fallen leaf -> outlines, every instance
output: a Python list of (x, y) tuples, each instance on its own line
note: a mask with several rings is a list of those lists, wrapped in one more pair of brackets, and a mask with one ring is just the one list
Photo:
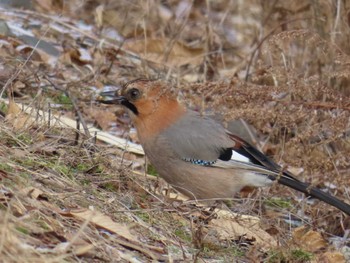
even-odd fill
[(105, 215), (100, 212), (87, 209), (80, 209), (78, 210), (73, 210), (69, 212), (69, 214), (75, 217), (83, 220), (87, 220), (92, 223), (104, 229), (117, 234), (129, 240), (137, 241), (138, 242), (136, 238), (130, 233), (129, 229), (126, 225), (119, 223), (113, 221), (109, 216)]
[(24, 195), (28, 196), (33, 199), (37, 199), (41, 197), (44, 193), (44, 192), (39, 189), (32, 187), (26, 187), (28, 188), (21, 189), (21, 191)]
[(7, 116), (8, 115), (12, 115), (10, 114), (16, 115), (20, 114), (22, 112), (18, 105), (13, 101), (15, 100), (10, 100), (8, 106)]
[(27, 212), (27, 208), (18, 200), (20, 199), (17, 199), (13, 201), (11, 205), (13, 215), (17, 216), (18, 217), (25, 215)]
[[(157, 253), (164, 253), (164, 248), (149, 245), (142, 242), (138, 241), (136, 237), (131, 234), (128, 227), (124, 224), (118, 223), (113, 221), (109, 216), (105, 215), (100, 212), (86, 209), (78, 209), (76, 210), (72, 210), (68, 212), (60, 212), (61, 215), (72, 216), (85, 221), (95, 224), (96, 226), (117, 234), (124, 238), (119, 238), (115, 240), (117, 242), (122, 245), (139, 251), (147, 256), (152, 259), (163, 260), (163, 256)], [(85, 252), (85, 249), (82, 250)]]
[(259, 219), (255, 217), (246, 217), (234, 216), (230, 215), (221, 210), (218, 214), (218, 218), (210, 221), (209, 226), (209, 230), (216, 232), (216, 236), (221, 240), (236, 240), (242, 237), (246, 239), (253, 240), (253, 242), (266, 249), (278, 245), (275, 239), (263, 229), (261, 228)]
[(104, 5), (102, 4), (98, 6), (95, 9), (95, 22), (97, 26), (97, 27), (101, 28), (103, 25), (103, 19)]
[(92, 254), (92, 253), (95, 249), (95, 245), (91, 244), (87, 244), (89, 245), (82, 246), (78, 246), (78, 247), (74, 249), (74, 254), (78, 256), (89, 254), (93, 255)]
[(61, 55), (60, 60), (62, 62), (68, 64), (72, 64), (73, 62), (79, 65), (84, 65), (92, 62), (92, 57), (89, 51), (89, 50), (81, 48), (71, 47), (70, 47)]
[(33, 124), (35, 122), (25, 113), (24, 113), (14, 101), (15, 100), (10, 99), (9, 102), (8, 106), (8, 110), (5, 118), (6, 122), (12, 125), (13, 129), (16, 131), (27, 128)]
[(195, 65), (199, 65), (203, 60), (204, 51), (200, 48), (192, 48), (179, 41), (171, 41), (170, 39), (162, 38), (154, 38), (156, 39), (136, 40), (132, 40), (125, 43), (123, 47), (128, 50), (138, 54), (147, 60), (158, 63), (163, 63), (170, 67), (177, 67), (188, 64)]
[(43, 14), (50, 13), (63, 13), (67, 10), (64, 9), (68, 8), (66, 5), (63, 1), (49, 0), (36, 0), (32, 2), (36, 3), (35, 4), (34, 6), (36, 10), (37, 11)]
[(321, 262), (326, 263), (346, 263), (346, 261), (344, 255), (340, 252), (335, 251), (333, 252), (328, 252), (324, 253), (321, 257)]
[(77, 238), (76, 239), (75, 234), (69, 233), (65, 236), (67, 239), (67, 241), (71, 242), (73, 241), (72, 245), (73, 247), (74, 254), (81, 256), (82, 255), (90, 254), (92, 255), (95, 249), (95, 245), (88, 242), (87, 241), (80, 237)]
[(304, 249), (311, 252), (315, 252), (320, 250), (321, 249), (326, 248), (327, 244), (327, 243), (321, 235), (321, 234), (317, 232), (307, 228), (306, 226), (301, 226), (297, 228), (296, 228), (293, 233), (293, 240), (298, 244)]
[(47, 156), (52, 156), (58, 154), (58, 150), (56, 145), (52, 144), (50, 146), (50, 142), (44, 141), (40, 141), (38, 142), (33, 144), (28, 147), (28, 150), (33, 153), (36, 153), (41, 154)]

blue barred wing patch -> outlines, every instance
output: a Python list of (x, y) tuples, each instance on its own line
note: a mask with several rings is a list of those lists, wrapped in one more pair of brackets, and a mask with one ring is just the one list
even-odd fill
[(212, 161), (200, 160), (189, 158), (183, 158), (184, 161), (189, 162), (193, 164), (205, 166), (210, 166), (216, 163), (216, 161)]

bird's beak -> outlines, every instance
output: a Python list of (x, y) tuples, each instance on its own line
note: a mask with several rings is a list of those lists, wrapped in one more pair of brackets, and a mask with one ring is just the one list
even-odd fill
[(128, 101), (129, 100), (125, 97), (120, 95), (120, 90), (115, 90), (117, 91), (111, 91), (101, 92), (96, 100), (97, 102), (107, 104), (114, 104), (121, 105), (125, 107), (131, 111), (134, 115), (138, 115), (138, 110), (134, 104)]
[(97, 98), (97, 100), (96, 101), (101, 103), (108, 104), (121, 104), (121, 102), (126, 100), (127, 99), (123, 96), (121, 96), (117, 93), (119, 93), (119, 90), (115, 90), (113, 91), (109, 91), (101, 92)]

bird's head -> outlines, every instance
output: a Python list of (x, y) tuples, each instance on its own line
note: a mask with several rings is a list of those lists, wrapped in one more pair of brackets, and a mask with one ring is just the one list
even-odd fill
[(97, 101), (107, 104), (117, 104), (124, 106), (128, 111), (132, 120), (136, 126), (141, 124), (143, 125), (159, 127), (158, 130), (161, 130), (172, 123), (184, 113), (185, 109), (178, 101), (176, 94), (171, 86), (163, 82), (155, 80), (139, 79), (126, 83), (120, 90), (101, 93), (102, 98)]
[(98, 101), (105, 104), (119, 104), (125, 107), (129, 112), (132, 118), (145, 117), (151, 115), (157, 111), (160, 106), (165, 106), (161, 104), (173, 102), (177, 100), (175, 95), (170, 88), (163, 83), (159, 81), (150, 80), (146, 79), (136, 79), (125, 84), (121, 89), (114, 91), (102, 92)]

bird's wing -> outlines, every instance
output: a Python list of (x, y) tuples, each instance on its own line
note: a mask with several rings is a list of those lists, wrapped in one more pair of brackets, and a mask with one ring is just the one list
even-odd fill
[(172, 148), (179, 158), (191, 162), (195, 164), (232, 169), (232, 168), (249, 170), (255, 172), (265, 174), (277, 175), (281, 168), (274, 162), (258, 150), (242, 139), (228, 132), (221, 124), (210, 118), (201, 116), (198, 112), (188, 111), (186, 114), (164, 132), (163, 136), (168, 137)]
[(254, 171), (258, 171), (259, 168), (265, 170), (264, 174), (278, 176), (282, 176), (287, 177), (293, 180), (300, 181), (295, 178), (292, 174), (287, 171), (283, 171), (281, 167), (275, 162), (270, 158), (241, 138), (231, 133), (227, 132), (227, 134), (231, 140), (235, 142), (233, 148), (232, 146), (232, 151), (236, 154), (231, 156), (232, 157), (229, 163), (235, 163), (232, 165), (236, 165), (237, 159), (233, 156), (238, 155), (242, 156), (247, 159), (244, 161), (244, 165), (251, 168)]
[[(201, 160), (207, 162), (214, 162), (220, 157), (230, 159), (231, 155), (231, 154), (226, 151), (226, 148), (233, 147), (235, 142), (231, 140), (223, 126), (211, 118), (201, 116), (199, 113), (188, 110), (188, 112), (175, 123), (164, 131), (162, 135), (168, 140), (173, 150), (180, 158), (188, 160)], [(230, 155), (229, 157), (225, 157), (226, 153)]]
[[(302, 182), (294, 177), (291, 173), (283, 170), (278, 164), (244, 140), (226, 131), (224, 127), (212, 119), (199, 116), (198, 113), (189, 111), (186, 115), (166, 130), (163, 134), (178, 157), (184, 160), (200, 165), (204, 165), (215, 168), (237, 169), (246, 170), (258, 175), (264, 176), (271, 180), (279, 183), (323, 201), (337, 208), (350, 215), (350, 205), (345, 203), (333, 196), (307, 183)], [(235, 159), (238, 155), (239, 159)]]

